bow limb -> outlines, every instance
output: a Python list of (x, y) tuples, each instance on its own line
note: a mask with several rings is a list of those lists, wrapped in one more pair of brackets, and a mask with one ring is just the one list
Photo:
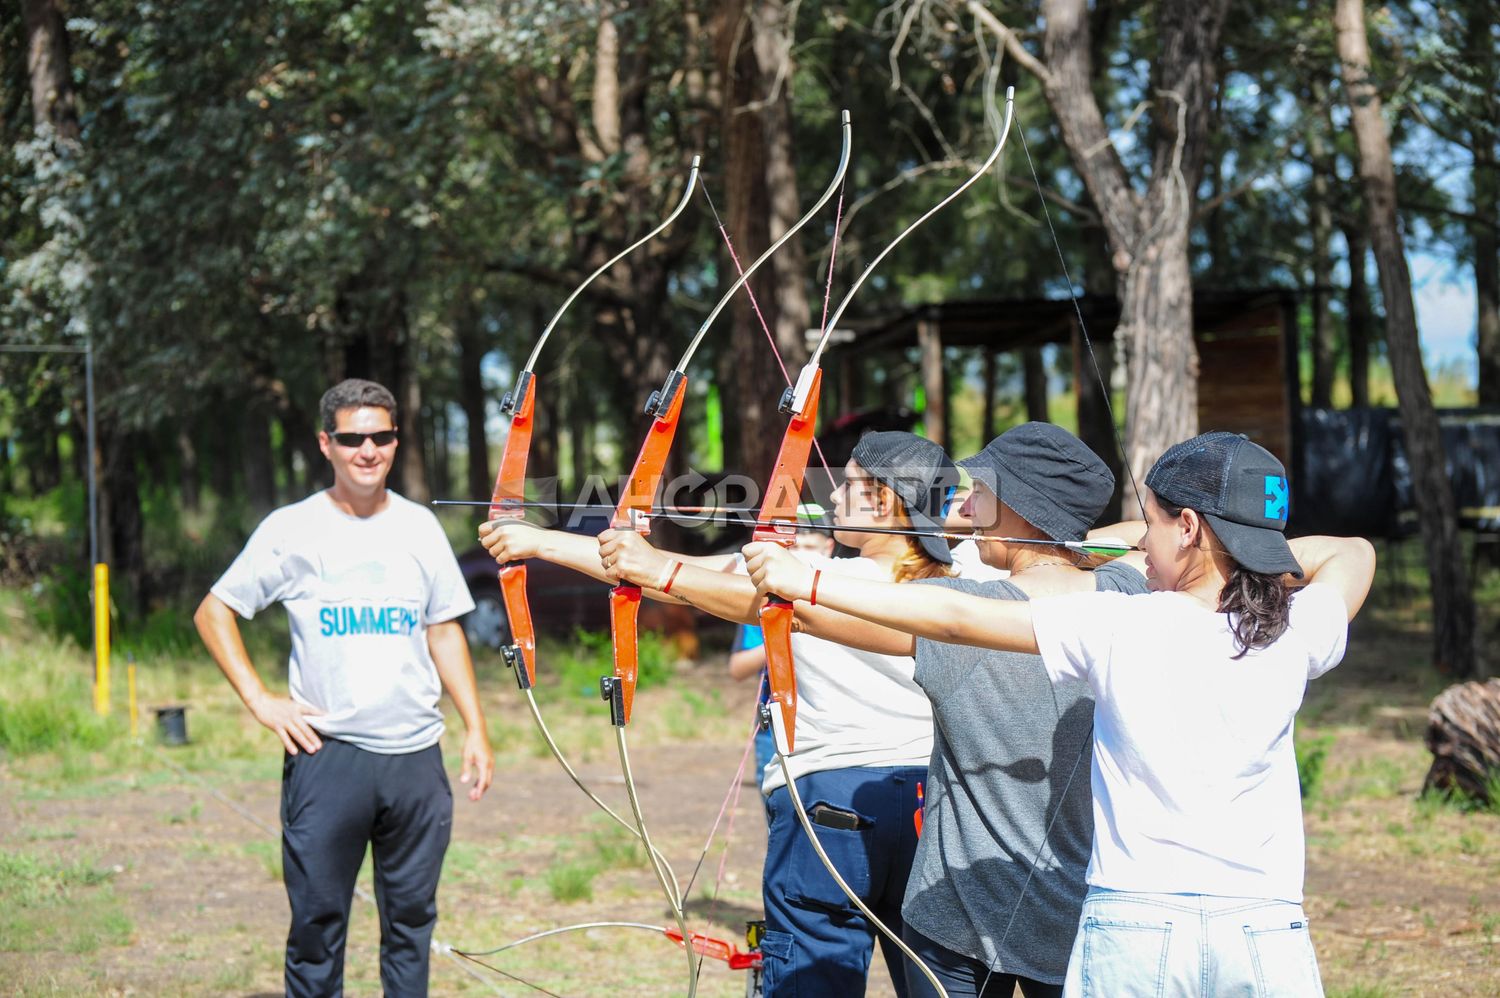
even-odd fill
[[(644, 408), (653, 421), (633, 465), (611, 523), (617, 529), (649, 530), (649, 519), (639, 514), (649, 512), (665, 471), (665, 464), (676, 433), (687, 388), (687, 367), (712, 324), (731, 299), (778, 248), (800, 231), (840, 188), (848, 167), (853, 140), (850, 114), (846, 110), (841, 115), (842, 150), (835, 177), (814, 205), (743, 272), (710, 312), (660, 389), (653, 391)], [(613, 674), (601, 679), (600, 694), (609, 704), (624, 781), (640, 837), (651, 858), (653, 869), (668, 899), (683, 937), (690, 938), (680, 896), (672, 891), (665, 863), (651, 846), (630, 765), (625, 728), (629, 723), (638, 676), (638, 617), (642, 588), (626, 582), (611, 588), (610, 602)], [(689, 998), (696, 994), (698, 959), (693, 947), (684, 947), (689, 966)]]
[[(871, 260), (830, 316), (815, 350), (796, 381), (783, 395), (780, 409), (791, 417), (772, 476), (765, 505), (757, 520), (779, 523), (774, 527), (757, 527), (756, 541), (772, 541), (789, 546), (795, 531), (795, 505), (798, 500), (816, 417), (821, 383), (820, 359), (830, 337), (858, 289), (889, 253), (913, 231), (975, 184), (997, 161), (1005, 145), (1013, 117), (1013, 88), (1007, 88), (1005, 118), (994, 148), (979, 169), (952, 192), (909, 225)], [(770, 593), (760, 611), (767, 655), (770, 695), (767, 713), (777, 748), (777, 755), (797, 817), (826, 870), (865, 917), (906, 955), (942, 998), (947, 994), (940, 981), (901, 937), (884, 924), (849, 886), (822, 847), (801, 800), (788, 759), (795, 742), (796, 693), (795, 668), (791, 648), (793, 609), (788, 600)], [(997, 59), (989, 71), (986, 92), (992, 104), (999, 63)]]
[[(833, 179), (812, 206), (744, 270), (708, 314), (661, 388), (651, 393), (644, 409), (654, 420), (635, 462), (611, 522), (616, 529), (635, 529), (647, 533), (649, 520), (640, 514), (649, 512), (663, 475), (667, 457), (679, 423), (682, 404), (687, 390), (687, 367), (717, 316), (774, 252), (806, 226), (840, 189), (848, 168), (852, 147), (852, 123), (848, 110), (841, 113), (841, 156)], [(611, 620), (615, 669), (613, 691), (605, 695), (613, 703), (619, 699), (618, 724), (629, 723), (638, 671), (636, 627), (641, 588), (623, 582), (611, 590)]]
[[(514, 388), (502, 398), (501, 412), (511, 415), (511, 426), (503, 448), (488, 520), (519, 519), (524, 515), (525, 475), (533, 430), (536, 378), (533, 370), (544, 347), (571, 304), (604, 272), (667, 229), (687, 207), (699, 179), (701, 158), (694, 155), (682, 195), (674, 208), (659, 224), (590, 273), (564, 301), (542, 332), (517, 378)], [(529, 691), (535, 682), (535, 634), (527, 596), (525, 563), (511, 562), (499, 567), (499, 583), (510, 626), (512, 642), (501, 650), (508, 665), (516, 669), (519, 685)]]
[[(524, 517), (526, 469), (533, 432), (537, 380), (533, 370), (543, 348), (569, 307), (605, 271), (667, 229), (685, 210), (700, 180), (700, 157), (694, 155), (681, 197), (662, 222), (590, 273), (565, 300), (543, 330), (511, 389), (501, 401), (501, 411), (512, 418), (502, 452), (488, 516), (491, 522)], [(638, 828), (615, 811), (585, 784), (560, 750), (543, 718), (534, 695), (536, 639), (527, 592), (527, 570), (525, 562), (509, 562), (498, 568), (499, 585), (509, 624), (511, 642), (500, 650), (507, 664), (515, 670), (518, 684), (525, 694), (529, 711), (548, 749), (577, 788), (614, 821), (640, 839)], [(652, 850), (653, 862), (661, 862), (674, 891), (677, 886), (676, 876), (663, 858)]]
[[(753, 539), (790, 545), (795, 532), (795, 512), (816, 420), (821, 380), (820, 358), (834, 330), (858, 290), (889, 253), (914, 230), (973, 186), (997, 161), (1006, 143), (1014, 113), (1014, 88), (1007, 88), (1004, 120), (996, 144), (980, 168), (954, 190), (909, 225), (871, 260), (830, 315), (814, 352), (793, 386), (784, 391), (779, 408), (791, 417), (772, 476), (765, 503), (757, 521), (785, 521), (786, 527), (758, 527)], [(775, 710), (783, 714), (784, 744), (778, 741), (778, 748), (784, 755), (793, 751), (795, 739), (796, 687), (790, 644), (792, 609), (788, 601), (771, 594), (759, 613), (766, 641), (771, 701), (779, 706)], [(992, 95), (998, 76), (998, 59), (992, 66), (986, 91)]]
[[(814, 435), (821, 384), (821, 371), (814, 366), (802, 372), (808, 380), (801, 409), (792, 413), (768, 483), (764, 502), (756, 518), (759, 524), (753, 534), (754, 541), (768, 541), (790, 547), (797, 528), (797, 510)], [(773, 725), (778, 751), (783, 757), (793, 752), (797, 703), (795, 671), (791, 648), (793, 604), (773, 594), (761, 607), (758, 614), (765, 639), (768, 679), (768, 707), (781, 723)]]

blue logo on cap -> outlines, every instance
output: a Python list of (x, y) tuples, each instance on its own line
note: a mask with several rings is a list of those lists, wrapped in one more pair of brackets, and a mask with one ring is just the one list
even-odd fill
[(1286, 521), (1288, 514), (1289, 498), (1287, 480), (1280, 476), (1267, 475), (1264, 480), (1266, 501), (1264, 514), (1267, 519)]

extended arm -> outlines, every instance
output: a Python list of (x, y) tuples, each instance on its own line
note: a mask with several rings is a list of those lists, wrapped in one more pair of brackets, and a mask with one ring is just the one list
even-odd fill
[(817, 573), (774, 544), (752, 544), (743, 549), (752, 578), (761, 594), (777, 594), (787, 599), (812, 602), (816, 580), (816, 607), (838, 611), (908, 634), (943, 642), (1034, 654), (1038, 652), (1028, 603), (1020, 601), (999, 601), (934, 586), (917, 586), (852, 578), (825, 572)]
[(484, 716), (480, 704), (474, 672), (465, 635), (457, 619), (429, 626), (427, 630), (427, 644), (439, 676), (466, 728), (460, 783), (468, 784), (472, 774), (476, 780), (469, 792), (470, 800), (479, 801), (492, 782), (494, 765)]
[[(671, 593), (667, 596), (719, 617), (743, 623), (757, 623), (761, 600), (750, 577), (725, 571), (709, 571), (696, 564), (684, 563), (671, 580)], [(890, 655), (911, 655), (915, 646), (911, 635), (823, 607), (811, 607), (804, 604), (796, 606), (795, 619), (798, 630), (848, 646)], [(611, 562), (610, 578), (632, 582), (648, 592), (672, 574), (672, 562), (681, 558), (656, 550), (641, 535), (624, 531), (607, 531), (599, 537), (599, 560)]]
[[(521, 521), (496, 521), (479, 524), (479, 541), (499, 564), (535, 558), (561, 565), (602, 582), (618, 581), (602, 568), (598, 541), (591, 536), (543, 528)], [(709, 571), (718, 571), (734, 562), (734, 555), (672, 556), (678, 560)], [(648, 584), (645, 595), (664, 602), (671, 599), (651, 590)]]
[(268, 691), (258, 674), (245, 648), (235, 611), (211, 592), (202, 601), (194, 616), (194, 623), (208, 651), (257, 721), (278, 735), (289, 755), (297, 755), (300, 747), (310, 753), (316, 752), (322, 745), (320, 737), (306, 719), (322, 712)]
[(1362, 606), (1372, 584), (1376, 561), (1375, 550), (1368, 540), (1356, 537), (1309, 536), (1290, 539), (1288, 543), (1296, 560), (1304, 568), (1303, 580), (1288, 579), (1291, 584), (1307, 584), (1315, 581), (1335, 587), (1344, 599), (1351, 621)]

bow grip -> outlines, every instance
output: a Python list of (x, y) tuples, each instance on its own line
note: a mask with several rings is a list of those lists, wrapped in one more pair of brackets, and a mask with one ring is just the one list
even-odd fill
[(769, 696), (767, 706), (772, 715), (772, 729), (776, 738), (778, 753), (788, 757), (794, 749), (795, 724), (797, 705), (796, 678), (791, 646), (793, 604), (777, 595), (770, 595), (759, 611), (759, 620), (764, 634), (767, 662)]
[(638, 673), (637, 621), (641, 597), (641, 587), (623, 582), (610, 589), (611, 629), (614, 671), (612, 685), (619, 698), (618, 710), (612, 709), (612, 723), (621, 727), (629, 723)]
[(498, 580), (509, 623), (511, 642), (501, 648), (505, 662), (515, 670), (520, 689), (530, 689), (535, 683), (535, 635), (526, 592), (527, 569), (524, 562), (509, 562), (499, 567)]

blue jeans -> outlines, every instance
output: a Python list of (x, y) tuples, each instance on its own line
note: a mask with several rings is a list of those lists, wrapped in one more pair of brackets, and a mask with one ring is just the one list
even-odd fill
[(1300, 904), (1274, 900), (1203, 895), (1121, 892), (1092, 887), (1084, 900), (1079, 931), (1071, 954), (1064, 994), (1070, 998), (1132, 998), (1136, 996), (1255, 996), (1261, 998), (1321, 998), (1323, 992), (1305, 913)]
[[(767, 929), (762, 945), (765, 998), (856, 998), (863, 995), (877, 931), (843, 893), (816, 856), (792, 808), (789, 791), (781, 786), (766, 798), (769, 826), (763, 890)], [(917, 782), (926, 780), (926, 767), (864, 767), (811, 773), (796, 782), (809, 813), (821, 805), (858, 817), (858, 829), (814, 825), (821, 844), (847, 883), (893, 932), (903, 932), (900, 910), (916, 847), (914, 820)], [(907, 998), (903, 954), (881, 935), (882, 952), (898, 995)]]

